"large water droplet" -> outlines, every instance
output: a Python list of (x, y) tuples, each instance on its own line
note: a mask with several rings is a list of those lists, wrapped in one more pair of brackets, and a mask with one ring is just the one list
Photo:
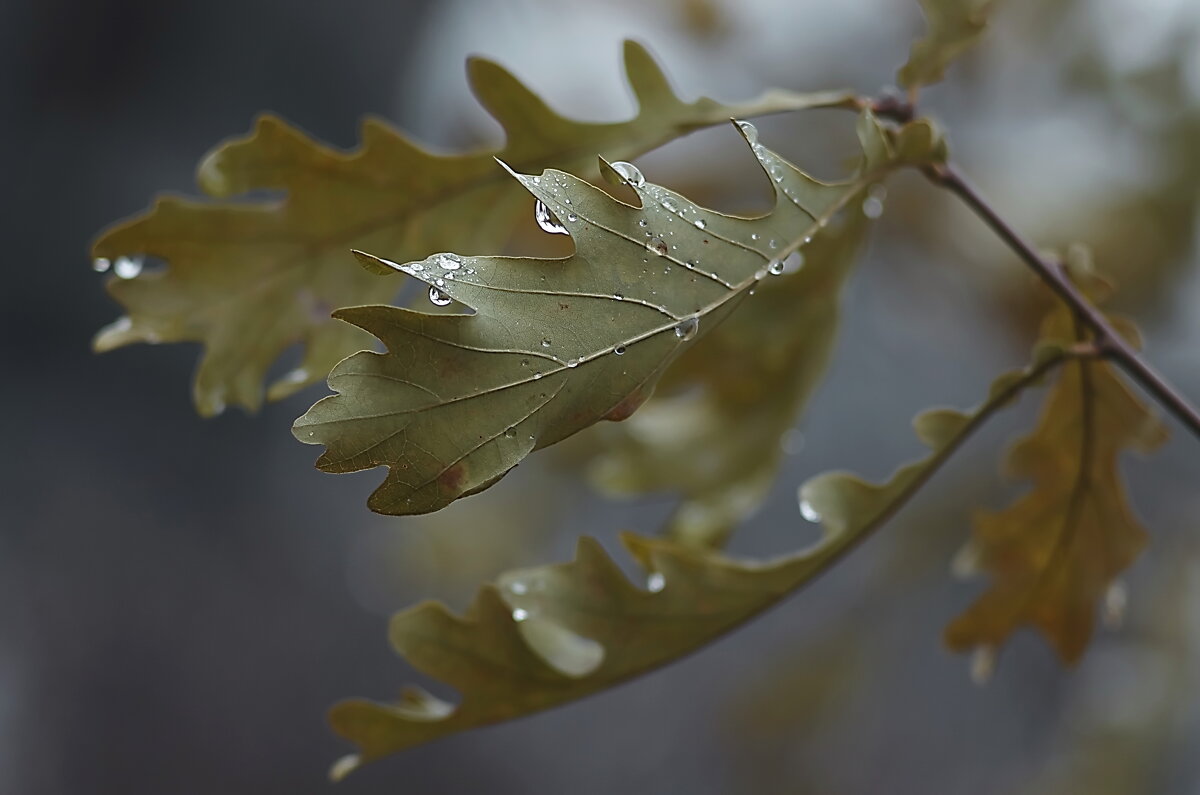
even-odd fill
[(535, 202), (535, 219), (539, 227), (544, 231), (553, 234), (569, 234), (568, 230), (559, 221), (546, 205), (540, 199)]
[(566, 366), (569, 368), (574, 368), (578, 366), (580, 362), (579, 359), (572, 358), (567, 361)]
[(698, 317), (692, 316), (684, 320), (677, 325), (674, 330), (677, 337), (683, 340), (689, 340), (695, 336), (698, 329), (699, 321)]
[(613, 353), (616, 355), (623, 355), (626, 351), (626, 347), (622, 345), (614, 346)]
[(445, 253), (437, 255), (434, 259), (436, 264), (446, 270), (456, 270), (462, 267), (462, 260), (456, 254)]
[(972, 653), (969, 666), (970, 677), (973, 683), (979, 686), (987, 684), (993, 676), (995, 670), (997, 655), (995, 647), (991, 646), (979, 646)]
[(665, 586), (665, 576), (660, 572), (652, 572), (647, 579), (647, 590), (656, 593), (662, 591)]
[(453, 301), (449, 296), (443, 293), (434, 286), (430, 286), (428, 293), (428, 298), (431, 303), (437, 306), (447, 306)]
[(119, 256), (113, 264), (113, 271), (120, 279), (132, 279), (138, 276), (142, 271), (144, 260), (142, 256)]
[(754, 144), (758, 143), (758, 130), (752, 123), (740, 120), (735, 122), (749, 143)]
[(526, 620), (530, 617), (530, 613), (526, 609), (520, 608), (515, 608), (512, 612), (512, 617), (515, 622), (522, 622)]
[(695, 227), (702, 230), (706, 228), (706, 221), (701, 218), (697, 218), (694, 222)]
[(646, 242), (646, 248), (660, 256), (665, 256), (669, 251), (668, 246), (665, 241), (658, 237), (653, 237)]
[(107, 258), (100, 257), (93, 260), (92, 267), (94, 271), (102, 273), (108, 271), (111, 265), (111, 261)]
[(635, 188), (641, 187), (645, 184), (645, 179), (642, 173), (635, 165), (625, 161), (616, 161), (611, 164), (614, 171), (623, 178), (626, 183)]
[(783, 260), (772, 260), (768, 266), (768, 272), (772, 275), (780, 275), (784, 273), (785, 269), (785, 264)]
[(802, 516), (805, 520), (814, 523), (820, 523), (822, 518), (820, 514), (807, 499), (801, 499), (799, 503), (799, 509)]
[(883, 201), (873, 196), (869, 196), (862, 202), (862, 212), (867, 218), (874, 219), (880, 218), (883, 213), (884, 209)]

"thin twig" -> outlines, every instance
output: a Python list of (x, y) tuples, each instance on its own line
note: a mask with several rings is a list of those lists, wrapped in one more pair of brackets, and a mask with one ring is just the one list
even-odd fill
[(1095, 335), (1095, 344), (1107, 358), (1112, 359), (1196, 436), (1200, 438), (1200, 413), (1142, 358), (1140, 354), (1115, 330), (1108, 320), (1076, 287), (1061, 264), (1047, 260), (1034, 249), (1032, 245), (1003, 220), (992, 207), (951, 164), (925, 167), (924, 172), (934, 183), (947, 189), (964, 201), (997, 235), (1011, 249), (1020, 256)]

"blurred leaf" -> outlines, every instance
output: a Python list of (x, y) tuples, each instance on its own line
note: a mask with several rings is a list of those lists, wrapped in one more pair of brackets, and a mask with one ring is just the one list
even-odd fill
[(575, 561), (511, 572), (498, 585), (485, 585), (462, 617), (451, 614), (443, 605), (428, 601), (394, 617), (390, 634), (393, 645), (417, 670), (435, 677), (458, 692), (461, 701), (455, 706), (417, 689), (406, 690), (399, 704), (388, 705), (357, 699), (336, 705), (330, 714), (334, 730), (359, 746), (359, 752), (340, 761), (332, 772), (339, 777), (363, 763), (449, 734), (518, 717), (581, 698), (678, 659), (760, 613), (828, 567), (889, 518), (912, 496), (975, 428), (1061, 359), (1061, 352), (1047, 346), (1032, 369), (1003, 376), (994, 383), (988, 400), (970, 415), (943, 408), (922, 414), (914, 421), (918, 437), (934, 450), (928, 457), (900, 468), (884, 485), (874, 485), (846, 473), (827, 473), (810, 481), (801, 488), (802, 499), (823, 517), (824, 538), (808, 549), (768, 561), (736, 561), (715, 552), (686, 547), (670, 541), (627, 534), (621, 539), (645, 573), (646, 588), (633, 586), (595, 540), (581, 537)]
[(572, 234), (577, 254), (563, 259), (438, 256), (402, 266), (362, 254), (371, 266), (388, 265), (430, 284), (431, 298), (459, 301), (476, 310), (474, 314), (433, 315), (402, 308), (376, 306), (342, 309), (334, 315), (375, 334), (387, 345), (388, 353), (361, 352), (338, 364), (328, 382), (339, 394), (320, 401), (294, 424), (298, 440), (327, 446), (317, 465), (326, 472), (347, 472), (387, 465), (388, 477), (369, 499), (371, 510), (392, 514), (428, 513), (491, 485), (532, 451), (558, 441), (602, 419), (624, 420), (648, 397), (665, 366), (736, 307), (758, 283), (869, 186), (903, 164), (930, 160), (943, 152), (930, 125), (920, 121), (892, 134), (866, 113), (858, 125), (864, 155), (858, 171), (846, 181), (826, 184), (812, 179), (761, 145), (752, 124), (737, 123), (776, 190), (772, 213), (756, 219), (735, 218), (698, 207), (680, 195), (635, 176), (630, 181), (643, 207), (630, 206), (568, 173), (546, 170), (541, 177), (513, 174)]
[(987, 16), (993, 4), (992, 0), (919, 0), (929, 25), (926, 35), (913, 43), (908, 61), (897, 72), (897, 81), (901, 87), (911, 90), (941, 81), (948, 65), (975, 43), (985, 29)]
[[(1029, 625), (1038, 628), (1066, 663), (1078, 660), (1091, 637), (1097, 605), (1115, 578), (1131, 564), (1145, 543), (1146, 533), (1131, 514), (1117, 468), (1118, 456), (1125, 448), (1148, 452), (1165, 441), (1165, 429), (1106, 362), (1082, 358), (1066, 365), (1045, 404), (1037, 428), (1013, 447), (1006, 465), (1013, 476), (1032, 480), (1032, 490), (1004, 511), (978, 515), (969, 551), (977, 566), (993, 578), (988, 590), (946, 628), (946, 642), (956, 650), (999, 647), (1018, 626)], [(1062, 304), (1046, 318), (1041, 338), (1061, 344), (1084, 339), (1070, 310)], [(1095, 277), (1082, 272), (1076, 276), (1094, 296), (1108, 288)], [(1123, 333), (1136, 338), (1136, 333), (1122, 322)]]
[(667, 370), (658, 392), (634, 417), (609, 431), (613, 437), (591, 471), (600, 486), (615, 494), (638, 494), (660, 491), (678, 492), (684, 497), (669, 521), (668, 532), (683, 543), (721, 544), (737, 524), (759, 507), (774, 480), (783, 449), (780, 437), (792, 432), (800, 412), (826, 370), (833, 348), (842, 288), (868, 227), (866, 217), (857, 206), (846, 209), (843, 225), (825, 227), (804, 249), (801, 270), (759, 283), (752, 310), (735, 313), (714, 332), (686, 352)]
[(559, 116), (499, 65), (479, 58), (468, 60), (468, 76), (475, 94), (506, 131), (507, 143), (500, 151), (448, 156), (429, 154), (379, 120), (364, 121), (361, 148), (346, 154), (322, 145), (272, 115), (260, 116), (251, 135), (224, 143), (206, 157), (198, 170), (198, 184), (210, 197), (226, 199), (262, 191), (285, 191), (280, 201), (196, 202), (173, 197), (159, 198), (151, 210), (109, 229), (95, 242), (92, 255), (103, 261), (126, 255), (148, 255), (166, 260), (168, 269), (109, 281), (108, 290), (130, 313), (98, 334), (94, 347), (102, 351), (136, 342), (199, 341), (205, 348), (195, 380), (194, 397), (201, 415), (218, 414), (228, 401), (252, 410), (260, 406), (267, 369), (291, 344), (303, 344), (304, 362), (271, 386), (267, 397), (279, 399), (323, 378), (340, 358), (369, 346), (371, 339), (350, 325), (331, 322), (330, 311), (341, 307), (390, 301), (400, 283), (373, 278), (352, 265), (350, 248), (380, 250), (406, 261), (452, 247), (468, 252), (496, 250), (504, 243), (528, 202), (520, 188), (494, 167), (493, 154), (522, 170), (551, 167), (592, 174), (597, 153), (625, 160), (696, 129), (731, 118), (820, 106), (853, 106), (853, 97), (844, 93), (796, 94), (775, 90), (748, 104), (726, 105), (704, 98), (691, 102), (680, 101), (644, 47), (626, 41), (624, 66), (640, 112), (631, 120), (618, 123), (582, 123)]

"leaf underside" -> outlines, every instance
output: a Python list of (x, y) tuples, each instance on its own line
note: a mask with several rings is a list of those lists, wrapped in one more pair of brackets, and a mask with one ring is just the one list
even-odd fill
[(293, 344), (303, 347), (303, 362), (269, 387), (268, 397), (276, 400), (323, 379), (337, 360), (370, 344), (370, 338), (354, 326), (330, 320), (335, 308), (391, 301), (402, 282), (375, 278), (353, 265), (350, 249), (384, 251), (404, 261), (449, 248), (472, 253), (497, 250), (509, 239), (515, 221), (526, 212), (527, 197), (517, 184), (495, 168), (494, 155), (520, 169), (556, 168), (594, 176), (596, 154), (626, 160), (696, 129), (744, 116), (823, 106), (851, 105), (852, 97), (839, 91), (805, 95), (774, 90), (746, 104), (726, 105), (704, 98), (688, 103), (677, 96), (647, 51), (635, 42), (625, 42), (625, 69), (639, 111), (633, 119), (617, 123), (583, 123), (561, 117), (499, 65), (483, 59), (468, 60), (468, 77), (475, 95), (503, 128), (508, 142), (501, 150), (446, 156), (428, 153), (377, 118), (364, 121), (360, 148), (346, 153), (324, 146), (272, 115), (261, 115), (250, 135), (221, 144), (203, 160), (196, 175), (201, 190), (213, 199), (235, 199), (259, 191), (283, 191), (282, 200), (200, 201), (161, 196), (148, 211), (106, 230), (93, 245), (94, 258), (146, 255), (166, 261), (166, 270), (147, 271), (131, 279), (111, 277), (107, 288), (128, 314), (99, 333), (93, 345), (102, 351), (137, 342), (200, 341), (204, 348), (192, 391), (199, 413), (218, 414), (228, 402), (253, 410), (261, 405), (267, 369)]
[(298, 440), (327, 447), (317, 466), (326, 472), (350, 472), (385, 465), (389, 475), (368, 501), (372, 510), (390, 514), (428, 513), (489, 486), (532, 451), (558, 441), (602, 419), (624, 419), (644, 401), (669, 363), (734, 309), (775, 264), (800, 247), (842, 209), (897, 166), (938, 158), (943, 150), (930, 125), (920, 121), (891, 134), (865, 113), (858, 123), (864, 158), (857, 172), (846, 181), (822, 184), (759, 144), (752, 124), (737, 123), (776, 191), (773, 211), (757, 219), (733, 218), (697, 206), (679, 194), (640, 179), (631, 182), (642, 207), (627, 205), (575, 176), (557, 171), (512, 176), (552, 212), (572, 236), (577, 253), (561, 260), (441, 254), (403, 265), (363, 255), (373, 265), (385, 264), (429, 284), (433, 290), (474, 310), (474, 314), (430, 314), (404, 308), (373, 306), (342, 309), (335, 316), (375, 334), (387, 347), (387, 353), (360, 352), (344, 360), (330, 373), (329, 386), (338, 393), (315, 404), (293, 427)]
[(926, 458), (902, 467), (883, 485), (872, 484), (846, 473), (827, 473), (807, 482), (800, 497), (822, 517), (824, 538), (809, 549), (769, 561), (737, 561), (710, 551), (700, 551), (665, 540), (627, 534), (621, 539), (644, 573), (646, 586), (631, 583), (595, 540), (581, 537), (574, 561), (511, 572), (483, 588), (462, 616), (455, 615), (440, 603), (426, 602), (393, 617), (390, 634), (393, 645), (412, 666), (458, 691), (458, 704), (443, 701), (418, 688), (407, 688), (396, 705), (354, 699), (333, 706), (330, 718), (334, 730), (357, 745), (359, 751), (335, 764), (333, 776), (341, 777), (363, 763), (453, 733), (511, 719), (587, 696), (676, 660), (748, 620), (813, 578), (895, 513), (984, 418), (1005, 405), (1037, 375), (1033, 370), (1007, 374), (995, 382), (987, 401), (970, 415), (947, 409), (929, 411), (914, 421), (918, 437), (934, 451)]
[[(1013, 447), (1006, 461), (1011, 475), (1031, 481), (1032, 489), (1003, 511), (978, 515), (968, 550), (976, 568), (992, 577), (988, 589), (946, 628), (946, 641), (953, 649), (998, 648), (1019, 626), (1031, 626), (1040, 631), (1065, 663), (1079, 660), (1092, 634), (1097, 607), (1116, 578), (1135, 561), (1148, 536), (1132, 514), (1118, 470), (1118, 455), (1126, 449), (1148, 452), (1165, 441), (1165, 428), (1106, 362), (1088, 359), (1067, 363), (1047, 399), (1036, 428)], [(1069, 309), (1061, 305), (1046, 319), (1042, 338), (1069, 344), (1082, 337)], [(1103, 288), (1096, 278), (1083, 273), (1095, 292)], [(1127, 326), (1130, 338), (1137, 333)]]

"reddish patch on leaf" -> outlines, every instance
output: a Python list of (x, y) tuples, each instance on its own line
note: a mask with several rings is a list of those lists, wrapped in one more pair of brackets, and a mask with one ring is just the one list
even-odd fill
[(461, 492), (463, 484), (466, 478), (466, 470), (463, 463), (458, 463), (448, 468), (437, 477), (437, 482), (440, 492), (457, 494)]
[(610, 421), (622, 421), (629, 418), (650, 396), (650, 390), (640, 389), (632, 393), (611, 409), (601, 418)]

